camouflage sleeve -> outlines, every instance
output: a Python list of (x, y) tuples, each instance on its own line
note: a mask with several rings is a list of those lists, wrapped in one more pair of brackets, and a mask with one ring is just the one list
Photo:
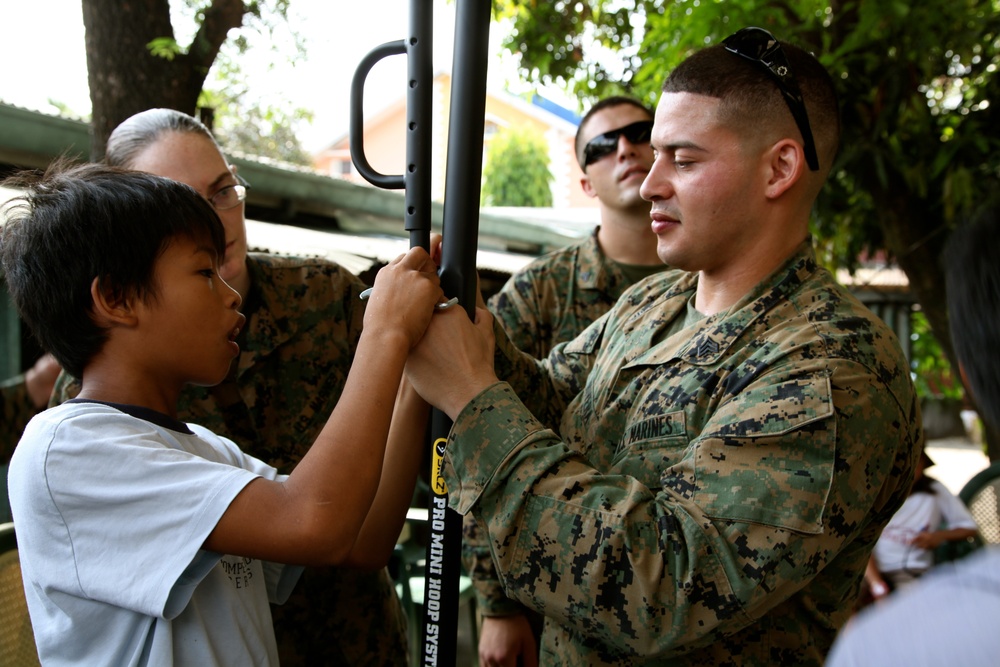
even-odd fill
[[(473, 582), (478, 606), (484, 616), (504, 616), (517, 613), (521, 608), (520, 604), (508, 598), (503, 591), (484, 533), (472, 513), (468, 513), (463, 518), (462, 563)], [(517, 335), (523, 330), (519, 318), (525, 315), (524, 330), (534, 330), (533, 324), (537, 319), (524, 313), (529, 304), (517, 290), (514, 276), (507, 283), (502, 290), (491, 299), (488, 305), (495, 318), (494, 327), (497, 332), (503, 332), (502, 337), (506, 350), (511, 357), (523, 361), (526, 374), (534, 371), (532, 357), (526, 352), (531, 349), (526, 343), (528, 337)]]
[(556, 345), (544, 360), (539, 360), (520, 350), (513, 344), (504, 327), (495, 320), (493, 328), (496, 342), (494, 365), (497, 377), (512, 386), (517, 395), (522, 397), (529, 410), (548, 426), (556, 428), (567, 405), (581, 390), (593, 366), (608, 316), (604, 315), (573, 340)]
[(546, 321), (550, 311), (543, 310), (537, 300), (539, 291), (530, 271), (522, 271), (512, 276), (500, 291), (491, 298), (488, 304), (489, 309), (507, 333), (512, 344), (517, 348), (535, 357), (541, 357), (549, 349), (552, 336), (551, 324)]
[[(852, 362), (817, 360), (813, 368), (782, 369), (761, 374), (712, 411), (690, 442), (658, 449), (647, 443), (633, 462), (616, 462), (615, 473), (601, 473), (535, 419), (506, 383), (495, 384), (473, 400), (457, 418), (449, 439), (446, 475), (452, 506), (461, 513), (473, 511), (489, 532), (489, 545), (507, 595), (580, 634), (630, 655), (670, 655), (711, 644), (744, 628), (804, 588), (817, 585), (811, 580), (826, 567), (842, 574), (835, 585), (855, 588), (871, 545), (858, 536), (886, 520), (902, 500), (901, 491), (885, 481), (907, 475), (914, 446), (911, 417), (873, 372)], [(629, 466), (662, 466), (662, 488), (649, 488), (629, 473)], [(782, 631), (807, 634), (817, 620), (796, 606)]]
[(479, 525), (473, 513), (469, 512), (463, 518), (462, 562), (468, 575), (472, 580), (476, 595), (478, 609), (485, 617), (504, 616), (518, 613), (523, 609), (522, 605), (508, 598), (504, 592), (490, 553), (486, 534)]
[(65, 371), (61, 371), (56, 380), (49, 403), (49, 407), (53, 407), (61, 404), (75, 397), (80, 392), (80, 382)]
[[(539, 293), (530, 267), (511, 277), (500, 291), (490, 299), (488, 306), (498, 324), (505, 332), (511, 355), (515, 354), (514, 348), (534, 357), (539, 356), (550, 347), (551, 325), (545, 322), (536, 297)], [(520, 613), (523, 609), (522, 605), (505, 597), (485, 536), (472, 513), (464, 516), (462, 556), (463, 564), (474, 585), (478, 607), (484, 616), (504, 616)]]
[(2, 404), (1, 410), (3, 417), (2, 432), (0, 432), (0, 454), (4, 463), (9, 461), (28, 421), (38, 412), (28, 393), (24, 373), (5, 380), (0, 386), (0, 400)]

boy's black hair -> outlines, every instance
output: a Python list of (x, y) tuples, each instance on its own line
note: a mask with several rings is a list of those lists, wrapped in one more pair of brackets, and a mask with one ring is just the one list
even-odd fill
[(1000, 428), (1000, 356), (996, 351), (1000, 336), (1000, 254), (997, 243), (1000, 233), (1000, 206), (995, 199), (967, 223), (958, 227), (951, 235), (944, 256), (944, 263), (949, 322), (954, 350), (965, 374), (980, 416), (995, 429)]
[(120, 298), (135, 298), (148, 302), (156, 297), (153, 265), (171, 241), (179, 237), (210, 241), (221, 261), (225, 248), (225, 232), (213, 207), (190, 186), (161, 177), (97, 164), (72, 165), (58, 160), (45, 172), (23, 172), (4, 180), (4, 186), (25, 189), (24, 194), (9, 201), (4, 208), (5, 223), (0, 234), (0, 257), (8, 288), (22, 317), (43, 348), (52, 353), (65, 370), (77, 378), (106, 342), (106, 331), (92, 320), (91, 283), (98, 277), (103, 288)]

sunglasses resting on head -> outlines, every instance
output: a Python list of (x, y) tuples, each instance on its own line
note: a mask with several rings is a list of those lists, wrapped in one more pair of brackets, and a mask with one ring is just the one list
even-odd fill
[(803, 137), (803, 149), (807, 163), (813, 172), (819, 169), (818, 159), (803, 96), (786, 57), (777, 39), (769, 31), (756, 27), (746, 27), (727, 37), (722, 43), (726, 50), (763, 66), (775, 81), (786, 102)]

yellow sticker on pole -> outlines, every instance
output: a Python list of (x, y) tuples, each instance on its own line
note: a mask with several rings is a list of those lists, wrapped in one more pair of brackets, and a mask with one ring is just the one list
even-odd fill
[(432, 464), (430, 478), (432, 491), (436, 495), (443, 495), (447, 494), (447, 487), (443, 476), (444, 458), (447, 438), (440, 438), (434, 441), (433, 447)]

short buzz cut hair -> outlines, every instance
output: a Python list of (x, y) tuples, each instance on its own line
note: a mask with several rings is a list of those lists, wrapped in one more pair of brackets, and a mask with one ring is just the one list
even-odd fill
[(1000, 428), (1000, 356), (994, 351), (1000, 338), (1000, 255), (996, 241), (1000, 236), (1000, 201), (994, 200), (952, 233), (943, 256), (948, 314), (953, 348), (965, 374), (974, 401), (983, 420), (994, 429)]
[(640, 100), (628, 96), (618, 95), (601, 99), (589, 108), (582, 118), (578, 126), (574, 142), (575, 153), (581, 168), (585, 168), (583, 154), (585, 143), (582, 139), (584, 129), (593, 116), (599, 112), (607, 109), (625, 105), (632, 106), (645, 112), (651, 121), (655, 115), (654, 110)]
[(225, 250), (225, 232), (214, 208), (190, 186), (165, 178), (98, 164), (73, 165), (60, 160), (43, 172), (22, 172), (3, 181), (5, 186), (25, 190), (3, 206), (3, 227), (0, 231), (0, 261), (9, 290), (21, 316), (38, 341), (74, 377), (81, 378), (84, 369), (105, 344), (108, 332), (94, 322), (91, 286), (96, 277), (104, 289), (119, 297), (147, 302), (156, 297), (154, 264), (172, 240), (182, 237), (209, 242), (221, 259)]
[[(696, 51), (668, 74), (662, 89), (664, 93), (691, 93), (720, 99), (720, 120), (745, 136), (759, 135), (762, 128), (778, 127), (791, 128), (801, 137), (799, 130), (777, 83), (765, 67), (729, 51), (721, 43)], [(837, 96), (830, 73), (814, 56), (800, 48), (782, 41), (780, 45), (802, 94), (820, 165), (820, 171), (828, 172), (836, 155), (840, 138), (840, 118)]]

